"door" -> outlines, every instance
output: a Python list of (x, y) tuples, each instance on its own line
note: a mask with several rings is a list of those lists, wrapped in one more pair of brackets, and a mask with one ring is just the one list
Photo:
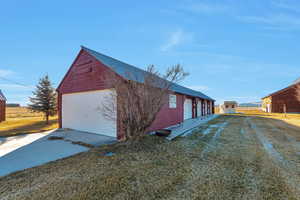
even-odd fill
[(184, 104), (184, 120), (192, 118), (192, 100), (190, 99), (185, 99)]
[(201, 101), (198, 101), (197, 104), (197, 117), (201, 117), (202, 115), (202, 106)]
[(267, 113), (271, 113), (271, 105), (269, 104), (267, 104), (267, 108), (265, 109), (267, 109)]
[(112, 90), (97, 90), (99, 91), (84, 92), (78, 93), (66, 94), (62, 95), (62, 128), (69, 128), (81, 131), (89, 132), (99, 134), (116, 137), (116, 130), (117, 125), (116, 120), (109, 119), (103, 115), (103, 102), (111, 100), (111, 93), (115, 91)]

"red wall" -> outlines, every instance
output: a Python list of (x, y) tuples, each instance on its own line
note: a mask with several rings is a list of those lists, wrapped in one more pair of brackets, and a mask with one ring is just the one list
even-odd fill
[(5, 117), (6, 113), (5, 110), (6, 112), (6, 102), (4, 101), (0, 101), (0, 122), (5, 121), (6, 115)]
[(109, 88), (106, 80), (106, 72), (111, 70), (98, 61), (93, 57), (83, 50), (81, 50), (79, 54), (70, 68), (59, 87), (58, 86), (58, 91), (63, 94), (68, 93), (81, 92), (86, 91), (106, 89)]
[(168, 127), (174, 125), (175, 125), (183, 121), (183, 109), (184, 99), (184, 95), (178, 94), (176, 94), (177, 99), (176, 100), (176, 104), (177, 104), (176, 108), (169, 108), (169, 102), (167, 101), (158, 114), (155, 120), (149, 129), (149, 131), (151, 131)]
[(283, 91), (273, 95), (272, 98), (272, 112), (279, 113), (283, 113), (284, 111), (284, 104), (286, 107), (286, 112), (289, 113), (296, 113), (300, 112), (300, 84), (297, 85), (292, 87), (291, 87)]

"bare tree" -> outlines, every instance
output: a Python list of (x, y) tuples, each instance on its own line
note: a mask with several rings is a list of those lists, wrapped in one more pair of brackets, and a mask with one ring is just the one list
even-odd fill
[(119, 120), (120, 128), (125, 137), (124, 140), (136, 140), (142, 137), (153, 122), (161, 109), (167, 102), (171, 87), (185, 78), (189, 74), (183, 71), (182, 66), (178, 64), (167, 69), (167, 71), (163, 75), (158, 72), (152, 64), (148, 67), (146, 72), (142, 72), (137, 74), (133, 74), (129, 72), (126, 75), (127, 79), (121, 77), (113, 73), (109, 73), (107, 80), (110, 80), (110, 87), (114, 89), (110, 96), (102, 103), (101, 111), (104, 117), (110, 119)]

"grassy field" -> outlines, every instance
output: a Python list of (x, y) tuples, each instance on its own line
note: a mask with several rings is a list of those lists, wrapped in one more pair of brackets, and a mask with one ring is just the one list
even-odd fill
[[(241, 115), (241, 114), (245, 116), (258, 116), (268, 118), (276, 119), (281, 120), (287, 123), (292, 125), (299, 126), (300, 128), (300, 114), (290, 114), (272, 113), (267, 113), (262, 111), (261, 108), (257, 107), (238, 107), (237, 110), (238, 114), (233, 114), (236, 115)], [(219, 113), (219, 109), (217, 106), (214, 111), (218, 114)]]
[(259, 108), (239, 108), (238, 107), (237, 112), (245, 114), (243, 115), (246, 116), (258, 116), (268, 118), (276, 119), (281, 120), (287, 123), (292, 125), (299, 126), (300, 128), (300, 114), (290, 114), (272, 113), (268, 113), (264, 112)]
[[(206, 124), (201, 126), (196, 130), (190, 136), (169, 141), (156, 136), (148, 136), (138, 143), (130, 145), (122, 143), (94, 148), (89, 151), (74, 156), (22, 171), (0, 178), (0, 199), (72, 199), (76, 200), (93, 199), (182, 199), (264, 199), (280, 200), (285, 199), (298, 200), (300, 196), (300, 128), (275, 118), (280, 116), (274, 115), (273, 117), (253, 114), (241, 114), (239, 115), (223, 115)], [(115, 152), (113, 156), (107, 157), (103, 155), (107, 152)]]
[(17, 108), (8, 107), (6, 110), (6, 121), (0, 123), (0, 136), (12, 136), (27, 133), (33, 133), (45, 131), (53, 129), (58, 127), (57, 120), (57, 116), (51, 117), (50, 120), (49, 125), (45, 124), (43, 115), (40, 113), (36, 113), (32, 112), (26, 108), (24, 107), (15, 107)]

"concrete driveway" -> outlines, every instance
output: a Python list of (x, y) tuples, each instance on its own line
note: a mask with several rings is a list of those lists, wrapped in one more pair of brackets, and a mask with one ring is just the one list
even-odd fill
[[(36, 166), (41, 165), (48, 162), (67, 157), (82, 152), (90, 150), (88, 147), (71, 143), (74, 142), (80, 142), (94, 146), (98, 146), (106, 144), (110, 144), (116, 142), (116, 139), (112, 137), (102, 135), (83, 132), (72, 130), (57, 130), (48, 132), (23, 135), (3, 138), (0, 138), (0, 176), (3, 176), (13, 172)], [(61, 137), (64, 139), (49, 140), (48, 138), (53, 136)]]

